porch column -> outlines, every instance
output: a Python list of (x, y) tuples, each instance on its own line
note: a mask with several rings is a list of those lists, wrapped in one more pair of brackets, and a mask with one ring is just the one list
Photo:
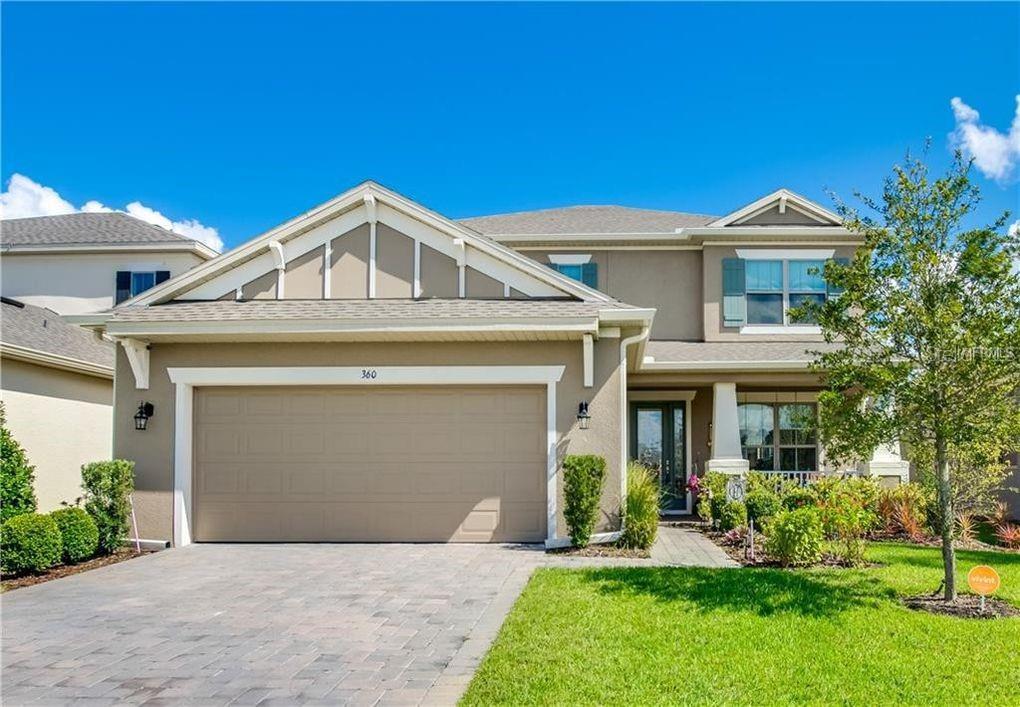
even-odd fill
[(707, 464), (707, 470), (737, 475), (745, 475), (749, 469), (749, 462), (742, 458), (740, 440), (735, 383), (714, 383), (713, 388), (713, 406), (711, 440), (711, 457)]
[(877, 477), (881, 482), (895, 485), (909, 483), (909, 463), (901, 457), (898, 443), (879, 445), (873, 452), (870, 459), (858, 465), (858, 473), (863, 476)]

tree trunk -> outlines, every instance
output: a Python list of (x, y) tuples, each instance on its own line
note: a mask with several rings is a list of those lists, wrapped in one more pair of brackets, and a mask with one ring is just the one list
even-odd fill
[(955, 525), (955, 519), (950, 479), (949, 461), (946, 442), (942, 435), (937, 434), (935, 440), (935, 458), (939, 501), (941, 513), (941, 527), (942, 551), (944, 567), (944, 598), (948, 601), (953, 601), (957, 597), (955, 582), (956, 561), (953, 540)]

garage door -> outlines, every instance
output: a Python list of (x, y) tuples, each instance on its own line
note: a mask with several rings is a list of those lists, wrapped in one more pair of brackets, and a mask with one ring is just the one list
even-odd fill
[(204, 388), (195, 389), (193, 533), (198, 541), (453, 541), (464, 542), (541, 541), (545, 536), (546, 403), (544, 387), (499, 387), (388, 387), (384, 388), (298, 387)]

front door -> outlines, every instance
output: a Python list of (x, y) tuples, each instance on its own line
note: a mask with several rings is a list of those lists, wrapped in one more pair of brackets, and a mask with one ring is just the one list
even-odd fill
[(643, 464), (659, 475), (662, 494), (662, 511), (668, 513), (689, 513), (688, 504), (686, 462), (686, 402), (636, 402), (631, 405), (631, 458)]

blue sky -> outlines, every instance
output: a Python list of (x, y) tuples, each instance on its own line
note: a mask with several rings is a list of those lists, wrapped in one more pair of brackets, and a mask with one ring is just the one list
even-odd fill
[(564, 5), (100, 4), (2, 4), (2, 177), (5, 189), (15, 172), (53, 189), (75, 209), (92, 199), (119, 210), (135, 201), (178, 222), (196, 219), (234, 245), (370, 177), (452, 217), (583, 203), (606, 203), (722, 214), (783, 185), (829, 205), (826, 188), (848, 196), (857, 187), (873, 193), (894, 162), (932, 136), (932, 161), (944, 166), (957, 122), (949, 100), (961, 97), (957, 113), (977, 149), (1003, 153), (984, 156), (998, 180), (979, 176), (989, 219), (1004, 209), (1018, 211), (1017, 155), (1008, 135), (1020, 89), (1020, 4), (737, 4)]

